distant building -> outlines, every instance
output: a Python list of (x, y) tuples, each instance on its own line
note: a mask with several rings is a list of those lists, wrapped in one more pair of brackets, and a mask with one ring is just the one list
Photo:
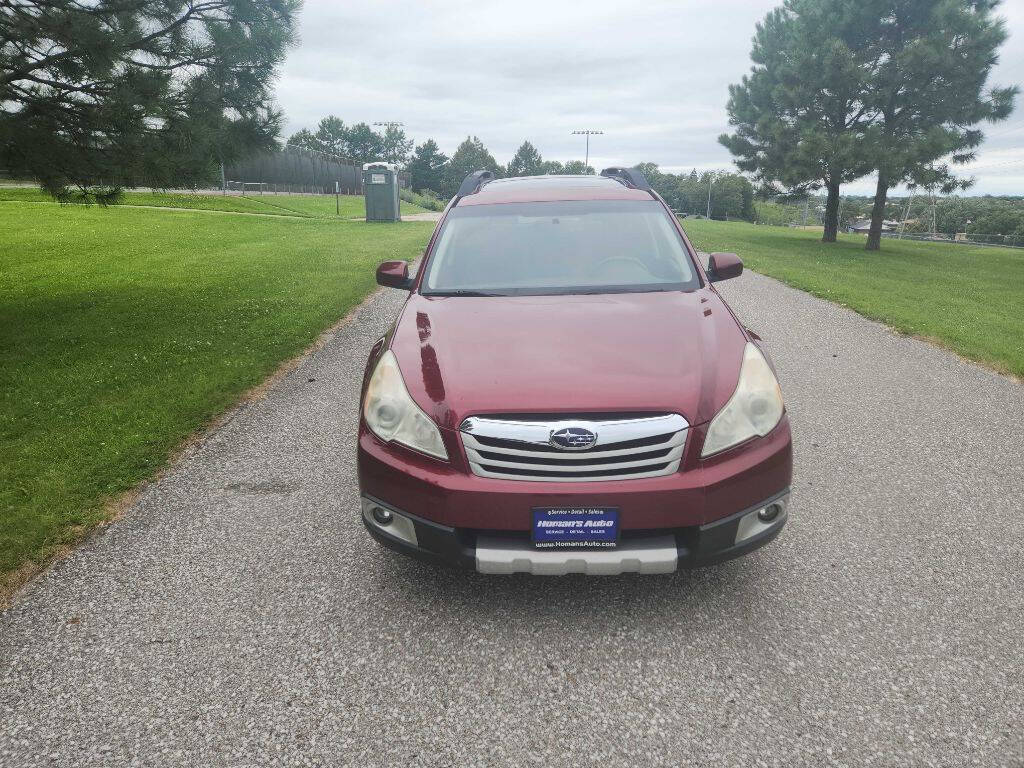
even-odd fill
[[(860, 219), (851, 223), (847, 229), (847, 233), (868, 234), (871, 223), (871, 219)], [(882, 225), (882, 232), (891, 232), (897, 230), (899, 226), (899, 222), (890, 220), (883, 220)]]

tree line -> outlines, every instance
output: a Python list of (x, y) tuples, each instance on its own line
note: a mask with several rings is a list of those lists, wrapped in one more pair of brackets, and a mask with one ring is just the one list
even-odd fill
[[(971, 239), (1014, 245), (1024, 245), (1024, 198), (1013, 196), (991, 196), (964, 197), (957, 195), (932, 199), (926, 196), (889, 198), (886, 205), (885, 218), (900, 222), (902, 231), (909, 233), (953, 235), (963, 233)], [(872, 205), (872, 198), (844, 198), (844, 206), (867, 215)]]
[[(958, 195), (943, 196), (916, 195), (888, 196), (883, 215), (885, 220), (897, 232), (919, 235), (933, 235), (945, 239), (960, 235), (972, 241), (1019, 246), (1024, 246), (1024, 197), (987, 195), (966, 197)], [(780, 226), (819, 225), (823, 223), (826, 198), (821, 193), (801, 199), (778, 198), (771, 200), (754, 199), (756, 223)], [(870, 219), (875, 197), (862, 195), (842, 195), (839, 208), (839, 229), (843, 230)]]
[[(374, 131), (366, 122), (347, 125), (341, 118), (331, 115), (320, 120), (315, 130), (301, 129), (288, 139), (287, 144), (349, 159), (357, 164), (378, 160), (394, 163), (404, 168), (409, 175), (412, 191), (445, 199), (454, 196), (464, 178), (475, 170), (489, 170), (497, 177), (513, 177), (552, 174), (573, 175), (596, 174), (595, 169), (579, 160), (565, 162), (546, 160), (531, 141), (524, 141), (506, 165), (500, 164), (477, 136), (468, 136), (449, 157), (432, 138), (414, 146), (400, 126), (388, 125), (383, 132)], [(709, 215), (713, 218), (755, 220), (753, 184), (737, 173), (709, 172), (677, 175), (660, 171), (656, 163), (644, 162), (636, 166), (676, 212)]]
[(835, 242), (841, 185), (874, 173), (878, 175), (866, 248), (878, 250), (889, 189), (901, 184), (947, 194), (973, 183), (954, 174), (954, 166), (972, 161), (984, 135), (978, 125), (1005, 119), (1012, 111), (1018, 88), (989, 86), (987, 80), (1007, 35), (1003, 21), (994, 14), (1000, 0), (787, 0), (757, 24), (751, 55), (754, 66), (739, 84), (731, 85), (727, 108), (733, 132), (721, 135), (720, 141), (735, 156), (738, 169), (752, 174), (764, 193), (800, 194), (825, 189), (824, 241)]
[(388, 125), (383, 132), (377, 132), (363, 122), (347, 126), (342, 119), (332, 115), (321, 119), (315, 130), (303, 129), (289, 137), (287, 144), (345, 158), (357, 164), (381, 160), (399, 165), (409, 173), (412, 190), (419, 193), (429, 193), (442, 198), (452, 197), (465, 177), (476, 170), (490, 170), (496, 177), (553, 174), (583, 175), (596, 173), (594, 168), (578, 160), (563, 163), (545, 159), (531, 142), (525, 140), (507, 165), (500, 165), (478, 137), (469, 135), (449, 157), (432, 138), (415, 145), (400, 126)]
[(705, 216), (715, 219), (740, 219), (753, 222), (758, 220), (755, 205), (755, 189), (749, 180), (739, 174), (720, 171), (705, 171), (699, 174), (695, 169), (687, 174), (675, 174), (662, 172), (656, 164), (651, 162), (642, 162), (633, 167), (642, 172), (654, 188), (674, 211), (680, 214)]
[[(275, 73), (293, 39), (300, 0), (210, 0), (200, 3), (150, 3), (133, 0), (22, 0), (0, 7), (0, 168), (15, 176), (35, 178), (54, 195), (65, 198), (73, 186), (98, 200), (112, 199), (124, 187), (194, 187), (206, 184), (224, 163), (276, 147), (283, 119), (271, 96)], [(842, 184), (877, 173), (867, 248), (877, 250), (890, 189), (902, 185), (944, 195), (969, 187), (973, 180), (956, 177), (954, 167), (972, 161), (984, 135), (980, 125), (1004, 120), (1012, 111), (1018, 88), (993, 86), (987, 81), (1007, 35), (996, 0), (786, 0), (757, 25), (751, 53), (752, 71), (731, 87), (727, 108), (732, 131), (718, 138), (734, 155), (737, 168), (752, 177), (761, 196), (825, 193), (824, 241), (836, 240)], [(449, 158), (431, 139), (416, 146), (397, 125), (378, 132), (365, 123), (347, 124), (333, 116), (289, 138), (292, 143), (361, 162), (383, 158), (408, 165), (414, 187), (444, 197), (453, 194), (466, 173), (484, 167), (497, 174), (594, 173), (581, 162), (546, 161), (530, 142), (524, 142), (507, 166), (500, 165), (476, 136), (467, 137)], [(734, 174), (672, 177), (650, 168), (658, 189), (680, 209), (697, 209), (698, 188), (707, 181), (718, 215), (748, 217), (747, 190)]]

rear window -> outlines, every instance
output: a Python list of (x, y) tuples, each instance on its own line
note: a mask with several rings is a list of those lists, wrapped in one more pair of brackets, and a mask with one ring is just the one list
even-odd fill
[(657, 201), (601, 200), (517, 203), (456, 207), (449, 213), (428, 264), (421, 290), (425, 295), (523, 295), (693, 290), (699, 285), (691, 259), (680, 236), (664, 207)]

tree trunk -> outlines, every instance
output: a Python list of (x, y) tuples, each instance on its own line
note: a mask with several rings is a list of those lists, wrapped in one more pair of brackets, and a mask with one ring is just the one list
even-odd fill
[(827, 186), (827, 197), (824, 218), (824, 230), (822, 241), (828, 243), (836, 242), (839, 225), (838, 217), (839, 199), (839, 192), (840, 190), (838, 182), (830, 182)]
[(869, 251), (876, 251), (880, 249), (881, 234), (888, 189), (888, 174), (884, 171), (879, 171), (878, 180), (871, 215), (871, 223), (865, 249)]

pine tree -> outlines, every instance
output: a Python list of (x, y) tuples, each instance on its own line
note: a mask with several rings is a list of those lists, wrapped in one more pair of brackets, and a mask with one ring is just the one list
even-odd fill
[(866, 150), (866, 133), (874, 116), (865, 106), (866, 84), (872, 68), (874, 51), (868, 44), (870, 32), (856, 11), (858, 4), (843, 0), (786, 0), (783, 6), (770, 12), (757, 26), (751, 56), (755, 66), (739, 85), (731, 85), (727, 108), (735, 133), (721, 135), (718, 140), (735, 155), (738, 169), (751, 173), (767, 193), (803, 194), (824, 187), (827, 193), (823, 241), (836, 241), (840, 185), (865, 175), (872, 169)]
[(1007, 36), (1004, 23), (993, 14), (1000, 0), (865, 0), (857, 8), (870, 21), (878, 63), (871, 82), (867, 105), (879, 115), (871, 136), (871, 154), (878, 176), (866, 249), (878, 250), (888, 190), (903, 182), (950, 191), (970, 185), (971, 179), (956, 179), (950, 165), (974, 160), (974, 151), (984, 137), (977, 125), (983, 121), (995, 122), (1010, 116), (1018, 89), (1014, 87), (987, 87), (988, 75), (998, 59), (997, 51)]
[(509, 176), (525, 176), (540, 175), (545, 172), (543, 158), (535, 147), (528, 141), (524, 141), (517, 151), (508, 165), (506, 173)]
[(147, 186), (162, 187), (198, 185), (212, 179), (216, 165), (257, 149), (270, 149), (280, 130), (281, 113), (273, 107), (270, 84), (291, 40), (300, 0), (147, 0), (21, 0), (0, 5), (0, 167), (14, 174), (31, 176), (56, 197), (66, 197), (71, 186), (93, 193), (100, 201), (116, 198), (122, 187)]
[(652, 162), (642, 162), (632, 167), (639, 171), (648, 181), (654, 187), (656, 183), (663, 174), (661, 173), (657, 164)]
[(445, 166), (448, 161), (448, 157), (440, 151), (438, 146), (433, 139), (429, 139), (416, 147), (407, 168), (411, 178), (411, 185), (414, 191), (430, 190), (438, 194), (442, 194)]
[(442, 187), (443, 196), (448, 197), (454, 196), (465, 177), (477, 170), (489, 170), (497, 176), (502, 176), (502, 169), (494, 158), (479, 139), (475, 136), (470, 136), (461, 143), (451, 158), (446, 169), (444, 180)]

